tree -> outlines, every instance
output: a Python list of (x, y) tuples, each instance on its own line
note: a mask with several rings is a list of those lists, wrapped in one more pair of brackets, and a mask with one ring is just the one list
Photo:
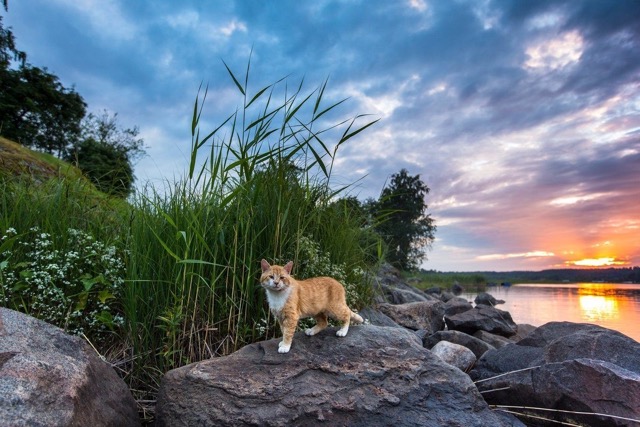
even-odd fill
[[(86, 105), (81, 96), (73, 89), (66, 89), (56, 76), (47, 71), (26, 63), (26, 53), (17, 50), (14, 37), (10, 29), (4, 29), (0, 16), (0, 134), (24, 145), (62, 156), (68, 144), (78, 138), (80, 131), (80, 122), (85, 115)], [(13, 60), (17, 62), (16, 66), (12, 67)]]
[(129, 195), (132, 189), (134, 179), (133, 170), (126, 153), (111, 145), (100, 142), (90, 138), (84, 140), (75, 146), (75, 151), (76, 165), (95, 185), (102, 192), (119, 197), (125, 198)]
[(90, 178), (97, 188), (106, 193), (120, 197), (127, 197), (131, 192), (134, 183), (133, 162), (145, 154), (143, 138), (138, 138), (138, 127), (122, 129), (117, 124), (117, 113), (110, 115), (106, 110), (100, 115), (89, 114), (82, 122), (82, 135), (80, 141), (72, 146), (65, 155), (65, 159), (72, 162)]
[(67, 89), (61, 84), (56, 76), (40, 68), (25, 65), (18, 70), (9, 70), (4, 81), (0, 86), (0, 114), (3, 118), (2, 133), (6, 137), (27, 146), (35, 148), (50, 153), (54, 153), (61, 157), (64, 153), (70, 141), (76, 140), (80, 134), (80, 123), (85, 114), (86, 104), (80, 95), (72, 89)]
[(433, 241), (436, 228), (434, 221), (427, 212), (425, 197), (430, 190), (420, 179), (420, 175), (410, 176), (406, 170), (402, 169), (399, 173), (392, 175), (390, 185), (384, 188), (377, 202), (370, 202), (369, 208), (378, 220), (375, 229), (382, 237), (388, 246), (388, 261), (395, 266), (404, 270), (416, 268), (426, 255), (426, 248), (430, 246)]
[(83, 119), (81, 126), (82, 128), (82, 140), (91, 139), (99, 143), (111, 146), (116, 150), (125, 154), (128, 158), (129, 162), (133, 164), (145, 154), (144, 141), (142, 138), (138, 138), (139, 132), (138, 127), (122, 129), (118, 124), (118, 113), (110, 114), (107, 110), (103, 110), (103, 112), (98, 115), (91, 113)]

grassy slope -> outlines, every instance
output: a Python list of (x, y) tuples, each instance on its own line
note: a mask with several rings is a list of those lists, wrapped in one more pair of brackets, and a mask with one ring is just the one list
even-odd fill
[(0, 136), (0, 177), (26, 176), (36, 181), (41, 182), (53, 178), (64, 178), (83, 179), (82, 172), (72, 165), (49, 154), (37, 152)]

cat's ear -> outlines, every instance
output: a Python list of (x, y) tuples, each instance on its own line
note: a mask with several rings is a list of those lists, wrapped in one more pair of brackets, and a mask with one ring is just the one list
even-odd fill
[(293, 266), (293, 262), (291, 261), (290, 261), (284, 266), (284, 270), (289, 274), (291, 274), (291, 271)]
[(261, 266), (262, 272), (265, 272), (271, 268), (270, 264), (264, 259), (262, 259), (261, 262)]

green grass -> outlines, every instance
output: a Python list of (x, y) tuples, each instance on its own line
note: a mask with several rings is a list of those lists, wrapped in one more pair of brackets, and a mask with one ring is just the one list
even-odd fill
[[(335, 275), (346, 283), (352, 309), (366, 304), (372, 295), (362, 272), (379, 261), (381, 242), (370, 230), (361, 228), (362, 220), (336, 200), (347, 188), (334, 189), (330, 184), (332, 167), (340, 146), (376, 122), (359, 117), (332, 121), (343, 101), (325, 103), (326, 81), (313, 91), (304, 92), (302, 82), (291, 89), (284, 80), (252, 91), (249, 81), (250, 63), (241, 79), (227, 67), (232, 83), (238, 91), (239, 107), (221, 126), (205, 134), (199, 126), (207, 91), (200, 92), (193, 106), (191, 159), (185, 177), (160, 189), (148, 187), (127, 202), (97, 194), (87, 180), (62, 177), (41, 183), (0, 178), (0, 235), (12, 227), (22, 234), (34, 226), (51, 235), (58, 251), (68, 251), (68, 228), (84, 230), (99, 240), (116, 246), (126, 265), (125, 287), (112, 304), (125, 318), (125, 327), (112, 333), (112, 339), (91, 343), (112, 361), (140, 400), (152, 400), (164, 371), (210, 357), (228, 354), (249, 343), (273, 337), (278, 333), (274, 320), (269, 315), (263, 291), (258, 284), (261, 257), (278, 264), (294, 260), (294, 274), (302, 278), (317, 272)], [(6, 269), (21, 260), (20, 245), (15, 245), (8, 259), (0, 259)]]

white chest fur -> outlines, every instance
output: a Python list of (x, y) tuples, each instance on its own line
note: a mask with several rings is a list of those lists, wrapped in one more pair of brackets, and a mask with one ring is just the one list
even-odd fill
[(267, 289), (266, 292), (268, 303), (271, 311), (275, 313), (279, 313), (282, 309), (286, 303), (291, 293), (292, 289), (290, 286), (286, 289), (281, 291), (272, 291)]

